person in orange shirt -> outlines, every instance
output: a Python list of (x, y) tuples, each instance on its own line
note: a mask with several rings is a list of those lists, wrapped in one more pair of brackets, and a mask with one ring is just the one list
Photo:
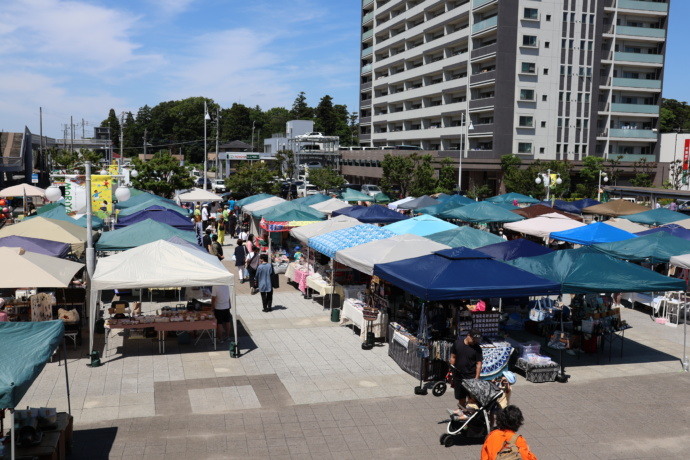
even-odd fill
[[(517, 432), (524, 422), (524, 418), (520, 409), (513, 405), (509, 405), (498, 413), (496, 418), (497, 428), (490, 433), (487, 437), (482, 448), (481, 460), (495, 460), (499, 452), (504, 448)], [(522, 436), (518, 436), (515, 443), (523, 460), (538, 460), (536, 456), (531, 452), (527, 443)]]

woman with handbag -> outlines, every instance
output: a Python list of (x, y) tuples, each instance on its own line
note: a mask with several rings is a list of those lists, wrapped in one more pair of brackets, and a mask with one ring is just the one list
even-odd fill
[(272, 308), (273, 286), (272, 282), (273, 268), (272, 264), (268, 263), (268, 254), (260, 254), (260, 264), (256, 271), (256, 278), (258, 282), (258, 289), (261, 294), (263, 309), (264, 312), (270, 312)]
[(238, 270), (238, 276), (241, 284), (245, 283), (244, 274), (246, 259), (246, 249), (241, 239), (238, 239), (236, 248), (235, 248), (233, 257), (235, 261), (235, 265)]
[(260, 260), (259, 256), (259, 252), (258, 248), (254, 248), (253, 252), (248, 252), (246, 258), (246, 267), (250, 285), (252, 295), (258, 293), (258, 286), (255, 279), (257, 268), (258, 270)]

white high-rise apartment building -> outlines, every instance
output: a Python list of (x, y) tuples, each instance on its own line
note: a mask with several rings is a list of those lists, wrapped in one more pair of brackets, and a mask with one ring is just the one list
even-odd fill
[(534, 160), (582, 160), (586, 155), (611, 156), (623, 155), (622, 161), (657, 160), (659, 147), (658, 134), (669, 0), (362, 0), (360, 107), (360, 145), (374, 147), (412, 144), (425, 150), (456, 151), (464, 148), (465, 133), (469, 140), (464, 158), (469, 162), (485, 162), (512, 153)]

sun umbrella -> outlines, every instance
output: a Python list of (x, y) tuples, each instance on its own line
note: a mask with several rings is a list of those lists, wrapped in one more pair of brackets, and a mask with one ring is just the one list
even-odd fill
[(0, 247), (0, 258), (3, 262), (0, 266), (0, 288), (35, 287), (39, 288), (68, 287), (75, 274), (84, 267), (84, 264), (36, 253), (28, 252), (21, 248), (14, 248)]
[(4, 197), (39, 196), (45, 196), (45, 190), (35, 186), (28, 184), (20, 184), (8, 187), (0, 191), (0, 197)]

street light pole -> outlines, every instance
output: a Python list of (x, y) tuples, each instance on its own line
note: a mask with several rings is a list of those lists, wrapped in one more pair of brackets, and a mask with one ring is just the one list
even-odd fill
[[(466, 120), (464, 111), (462, 114), (461, 124), (464, 128), (464, 142), (459, 151), (459, 161), (458, 184), (458, 194), (460, 194), (462, 187), (462, 162), (467, 153), (468, 135), (468, 130), (474, 130), (471, 120), (467, 120)], [(469, 125), (467, 122), (469, 121)]]
[[(550, 201), (550, 196), (551, 174), (551, 170), (549, 168), (546, 173), (540, 172), (535, 180), (535, 184), (541, 184), (543, 180), (546, 191), (546, 201)], [(559, 186), (562, 182), (562, 180), (559, 173), (558, 172), (558, 176), (555, 182)]]
[(211, 119), (208, 113), (207, 103), (205, 100), (204, 105), (204, 109), (205, 113), (204, 118), (204, 165), (203, 186), (203, 190), (206, 190), (207, 182), (207, 125), (207, 121)]
[(602, 175), (603, 177), (604, 182), (608, 182), (608, 178), (606, 173), (601, 170), (600, 169), (599, 174), (598, 188), (597, 195), (597, 201), (600, 201), (601, 193), (601, 189)]

